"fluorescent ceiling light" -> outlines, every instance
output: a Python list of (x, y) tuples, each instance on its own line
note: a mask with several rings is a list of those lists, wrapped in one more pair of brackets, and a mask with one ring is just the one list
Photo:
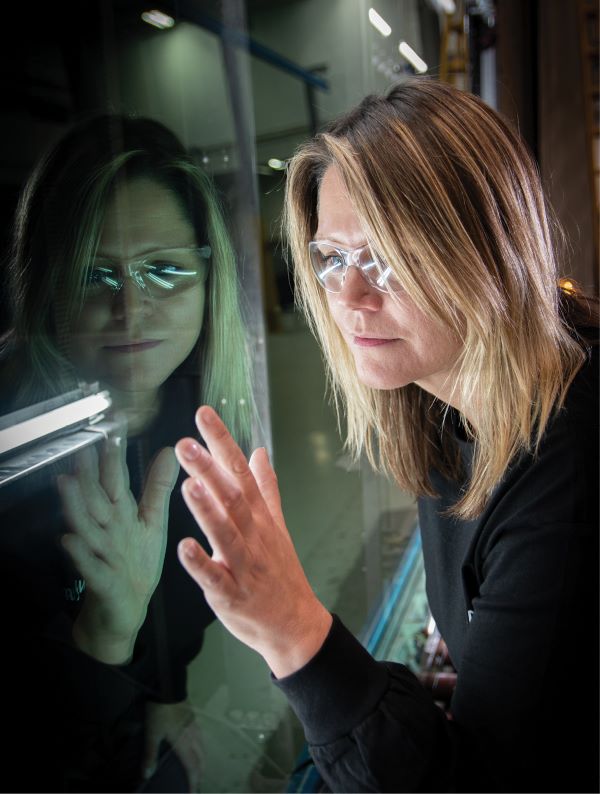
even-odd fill
[(427, 65), (406, 42), (402, 41), (399, 46), (399, 52), (415, 69), (418, 73), (422, 73), (426, 72), (428, 68)]
[(175, 23), (174, 19), (168, 15), (158, 10), (152, 10), (141, 13), (142, 20), (151, 25), (161, 29), (165, 29), (172, 28)]
[(368, 14), (369, 20), (374, 27), (384, 36), (386, 37), (391, 34), (392, 30), (389, 24), (372, 8), (370, 8)]
[(67, 428), (80, 422), (91, 419), (109, 408), (112, 402), (107, 391), (103, 391), (70, 403), (24, 421), (0, 431), (0, 453), (5, 453), (26, 444), (40, 439), (50, 434)]
[(449, 14), (454, 14), (456, 10), (455, 0), (432, 0), (435, 7), (437, 11)]

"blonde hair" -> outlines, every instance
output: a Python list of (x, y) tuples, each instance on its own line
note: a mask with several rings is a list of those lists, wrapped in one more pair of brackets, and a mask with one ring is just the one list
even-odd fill
[(466, 431), (475, 444), (471, 478), (451, 513), (465, 519), (478, 515), (512, 460), (520, 453), (536, 449), (555, 407), (562, 405), (569, 384), (585, 359), (585, 351), (561, 313), (553, 235), (537, 169), (525, 146), (499, 115), (477, 98), (427, 78), (415, 78), (393, 87), (386, 96), (371, 96), (300, 148), (289, 164), (283, 223), (294, 264), (296, 296), (323, 350), (338, 417), (347, 419), (347, 446), (356, 457), (364, 449), (372, 466), (393, 476), (400, 486), (416, 495), (435, 495), (429, 476), (432, 467), (453, 478), (461, 475), (457, 444), (439, 434), (448, 407), (413, 383), (395, 390), (377, 390), (360, 383), (352, 355), (330, 313), (323, 288), (312, 273), (307, 244), (316, 233), (319, 185), (327, 167), (336, 166), (372, 246), (392, 269), (416, 306), (462, 340), (455, 391), (460, 405), (468, 406), (475, 430), (461, 417)]

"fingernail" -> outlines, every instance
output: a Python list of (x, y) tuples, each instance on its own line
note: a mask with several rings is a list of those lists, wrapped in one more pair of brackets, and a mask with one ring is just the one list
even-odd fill
[(195, 545), (191, 542), (185, 543), (185, 541), (182, 545), (182, 549), (185, 556), (190, 559), (194, 559), (196, 555), (195, 549)]
[(206, 424), (210, 424), (214, 422), (214, 417), (212, 411), (208, 410), (203, 410), (201, 413), (201, 417), (202, 421)]
[(191, 461), (197, 459), (200, 454), (200, 445), (195, 442), (188, 442), (183, 446), (182, 450), (182, 454), (185, 459)]
[(201, 482), (196, 480), (192, 480), (190, 486), (190, 490), (193, 497), (197, 498), (201, 498), (205, 492), (205, 488)]

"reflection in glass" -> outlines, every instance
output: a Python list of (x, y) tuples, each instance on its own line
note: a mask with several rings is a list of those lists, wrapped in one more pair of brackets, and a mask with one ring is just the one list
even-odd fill
[(123, 288), (125, 279), (129, 277), (149, 298), (158, 299), (172, 296), (206, 279), (208, 263), (211, 253), (210, 245), (199, 247), (184, 247), (154, 251), (140, 260), (128, 262), (121, 267), (107, 257), (95, 257), (87, 275), (85, 283), (85, 301), (104, 298), (111, 292), (118, 292)]
[[(5, 627), (11, 645), (2, 662), (5, 679), (14, 682), (5, 710), (13, 729), (5, 784), (32, 790), (197, 790), (201, 785), (201, 738), (186, 693), (186, 667), (201, 649), (203, 632), (214, 615), (176, 560), (177, 541), (193, 533), (207, 546), (184, 507), (176, 480), (178, 476), (170, 446), (182, 435), (197, 435), (190, 418), (199, 403), (213, 404), (234, 430), (241, 445), (247, 445), (253, 413), (245, 336), (240, 307), (235, 259), (213, 186), (168, 128), (150, 119), (103, 114), (74, 126), (37, 165), (20, 196), (10, 257), (10, 280), (14, 325), (2, 341), (2, 414), (74, 390), (81, 382), (97, 383), (110, 393), (115, 415), (125, 421), (126, 433), (0, 490), (3, 524), (0, 578), (4, 604), (12, 603)], [(39, 764), (23, 763), (34, 747)], [(16, 603), (10, 594), (27, 594)]]

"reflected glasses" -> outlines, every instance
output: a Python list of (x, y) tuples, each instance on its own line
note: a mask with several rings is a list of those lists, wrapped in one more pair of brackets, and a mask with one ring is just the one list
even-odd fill
[(84, 286), (84, 298), (89, 299), (103, 298), (119, 292), (123, 288), (126, 278), (130, 278), (148, 297), (160, 299), (172, 296), (205, 281), (212, 252), (209, 244), (201, 247), (179, 247), (154, 251), (139, 259), (123, 263), (118, 263), (106, 257), (95, 257), (87, 274)]
[(352, 266), (358, 267), (364, 279), (374, 288), (382, 292), (399, 291), (403, 288), (390, 267), (373, 254), (369, 245), (349, 250), (342, 249), (327, 241), (310, 241), (309, 246), (309, 251), (312, 267), (322, 286), (329, 292), (338, 293), (342, 290), (348, 268)]

